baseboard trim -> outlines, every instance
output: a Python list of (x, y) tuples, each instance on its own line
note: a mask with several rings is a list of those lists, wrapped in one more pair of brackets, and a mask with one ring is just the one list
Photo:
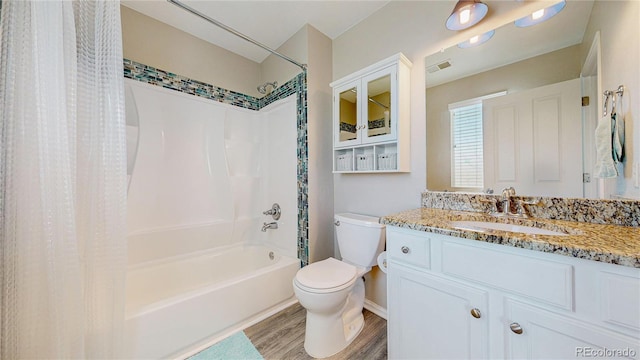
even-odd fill
[(387, 320), (387, 310), (379, 305), (367, 299), (365, 299), (364, 306), (364, 308), (368, 310), (386, 320)]

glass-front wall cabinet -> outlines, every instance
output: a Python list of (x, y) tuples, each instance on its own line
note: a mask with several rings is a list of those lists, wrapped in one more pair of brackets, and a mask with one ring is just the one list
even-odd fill
[(360, 79), (343, 85), (335, 89), (334, 107), (335, 111), (334, 118), (337, 123), (333, 125), (336, 130), (334, 147), (348, 146), (394, 140), (396, 132), (395, 127), (397, 112), (395, 112), (394, 95), (395, 88), (393, 84), (397, 76), (397, 66), (390, 66)]
[(336, 81), (331, 84), (333, 88), (334, 173), (349, 173), (410, 172), (410, 116), (410, 74), (411, 62), (401, 54), (397, 54)]

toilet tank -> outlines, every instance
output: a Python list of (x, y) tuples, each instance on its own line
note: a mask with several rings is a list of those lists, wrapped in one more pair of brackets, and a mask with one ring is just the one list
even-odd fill
[(343, 213), (341, 214), (336, 214), (334, 218), (336, 226), (336, 235), (342, 260), (357, 266), (368, 268), (376, 265), (377, 256), (384, 250), (385, 242), (385, 225), (379, 224), (379, 218), (370, 216), (350, 213)]

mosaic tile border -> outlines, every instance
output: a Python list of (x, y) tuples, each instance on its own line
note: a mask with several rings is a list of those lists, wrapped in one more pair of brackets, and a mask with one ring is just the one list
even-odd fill
[(384, 118), (382, 118), (380, 119), (372, 120), (368, 121), (368, 129), (371, 129), (384, 128), (386, 124), (386, 122)]
[(344, 122), (340, 122), (340, 130), (343, 131), (347, 131), (347, 132), (355, 134), (357, 132), (356, 125), (357, 124), (351, 124)]
[[(640, 226), (640, 201), (573, 198), (514, 196), (511, 211), (517, 211), (517, 200), (524, 200), (529, 201), (533, 199), (540, 199), (537, 206), (527, 206), (527, 213), (532, 217), (544, 219), (573, 221), (597, 224), (632, 226), (636, 227)], [(493, 203), (485, 201), (489, 198), (499, 200), (502, 195), (494, 195), (467, 193), (446, 192), (424, 191), (421, 197), (421, 204), (423, 208), (481, 212), (492, 212)]]
[[(372, 129), (383, 128), (385, 127), (385, 119), (377, 119), (379, 120), (374, 120), (368, 121), (368, 129)], [(340, 122), (340, 130), (342, 131), (346, 131), (355, 134), (357, 130), (356, 129), (356, 124), (351, 124), (344, 122)]]
[(297, 182), (298, 216), (297, 252), (302, 266), (308, 265), (308, 162), (307, 115), (307, 75), (306, 70), (262, 98), (258, 98), (194, 80), (127, 59), (123, 59), (124, 67), (124, 77), (130, 79), (205, 98), (243, 108), (257, 111), (274, 102), (296, 93), (297, 117)]
[(195, 80), (133, 61), (128, 59), (124, 59), (124, 76), (127, 78), (173, 90), (205, 98), (232, 105), (252, 110), (260, 110), (259, 102), (258, 98), (229, 90)]
[(307, 132), (308, 130), (307, 121), (308, 117), (307, 94), (307, 73), (305, 69), (296, 79), (297, 85), (297, 156), (298, 160), (297, 167), (298, 199), (298, 258), (300, 259), (302, 268), (308, 264), (309, 257), (308, 236), (308, 144)]
[[(259, 109), (261, 109), (276, 101), (297, 93), (301, 87), (299, 78), (304, 74), (300, 73), (294, 78), (279, 86), (271, 92), (258, 100)], [(306, 84), (306, 70), (304, 73), (305, 81)], [(306, 86), (304, 90), (306, 92)]]

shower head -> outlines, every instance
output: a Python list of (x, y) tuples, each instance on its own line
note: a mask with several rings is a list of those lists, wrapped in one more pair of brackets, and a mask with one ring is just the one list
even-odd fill
[(266, 94), (267, 92), (267, 86), (272, 86), (272, 91), (276, 89), (278, 85), (276, 80), (273, 82), (267, 82), (257, 87), (258, 92), (262, 94)]

